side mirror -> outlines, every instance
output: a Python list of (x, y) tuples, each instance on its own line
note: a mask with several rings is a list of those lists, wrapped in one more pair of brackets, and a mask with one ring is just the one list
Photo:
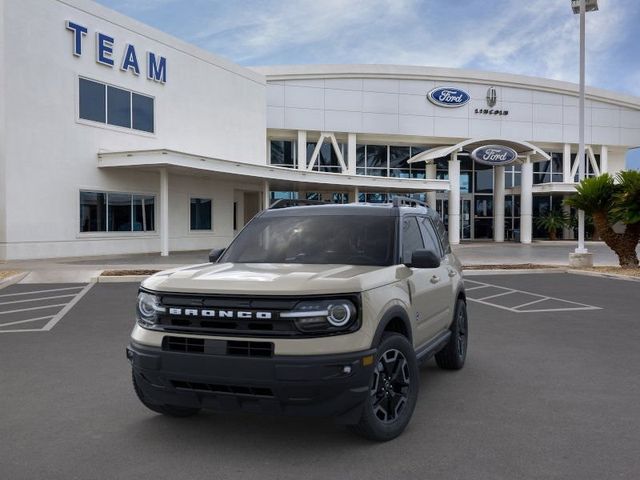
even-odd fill
[(441, 262), (440, 258), (436, 255), (433, 251), (424, 249), (414, 250), (411, 260), (411, 263), (407, 265), (408, 267), (419, 268), (436, 268), (440, 266)]
[(209, 253), (209, 262), (212, 263), (216, 263), (223, 253), (224, 253), (225, 249), (212, 249)]

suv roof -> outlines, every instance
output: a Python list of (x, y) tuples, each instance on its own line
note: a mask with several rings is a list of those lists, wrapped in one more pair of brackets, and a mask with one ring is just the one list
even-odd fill
[(398, 216), (409, 213), (417, 213), (430, 216), (438, 215), (436, 211), (425, 204), (420, 204), (410, 199), (406, 199), (412, 204), (403, 204), (398, 202), (388, 203), (358, 203), (340, 204), (326, 203), (317, 201), (297, 200), (289, 200), (277, 201), (268, 210), (263, 211), (261, 215), (272, 216), (288, 216), (292, 214), (308, 216), (325, 215), (353, 215)]

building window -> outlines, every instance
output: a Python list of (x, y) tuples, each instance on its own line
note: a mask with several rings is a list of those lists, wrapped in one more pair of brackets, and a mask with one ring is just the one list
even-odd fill
[(536, 162), (533, 165), (533, 183), (536, 184), (556, 182), (560, 183), (563, 182), (563, 154), (558, 152), (551, 152), (550, 154), (552, 158), (548, 161)]
[[(312, 168), (313, 171), (328, 172), (340, 173), (342, 169), (339, 162), (338, 157), (331, 142), (324, 142), (319, 151), (318, 157)], [(317, 144), (310, 141), (307, 145), (307, 164), (309, 165)], [(339, 143), (338, 146), (345, 162), (346, 162), (346, 145)]]
[(82, 119), (150, 133), (154, 133), (154, 98), (91, 80), (79, 78), (79, 118)]
[(191, 198), (190, 205), (190, 230), (212, 230), (212, 199), (195, 198)]
[(110, 232), (155, 231), (155, 197), (151, 195), (143, 195), (123, 193), (80, 191), (80, 232)]
[(270, 145), (270, 164), (282, 167), (293, 168), (297, 168), (296, 147), (296, 142), (292, 141), (276, 140), (271, 140)]
[(422, 161), (416, 164), (408, 164), (409, 159), (425, 150), (425, 147), (415, 146), (371, 145), (357, 145), (356, 152), (356, 173), (359, 175), (378, 176), (402, 178), (413, 178), (422, 179), (426, 178), (425, 171), (425, 165)]

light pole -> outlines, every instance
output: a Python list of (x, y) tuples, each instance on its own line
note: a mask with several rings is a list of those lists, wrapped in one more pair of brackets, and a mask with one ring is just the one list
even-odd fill
[[(585, 15), (587, 11), (597, 11), (598, 7), (597, 0), (571, 0), (572, 9), (574, 14), (580, 14), (580, 66), (579, 89), (579, 134), (578, 163), (578, 171), (579, 181), (584, 180), (586, 168), (585, 161), (585, 147), (584, 143), (585, 129)], [(583, 210), (578, 210), (578, 245), (575, 250), (575, 254), (587, 254), (588, 252), (585, 246), (585, 214)]]

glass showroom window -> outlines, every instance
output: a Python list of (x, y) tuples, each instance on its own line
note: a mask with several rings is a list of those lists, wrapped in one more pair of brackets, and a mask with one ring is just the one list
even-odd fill
[(123, 193), (80, 191), (80, 232), (110, 232), (155, 231), (155, 197), (150, 195), (142, 195)]
[(191, 198), (190, 205), (190, 230), (212, 230), (212, 199), (196, 198)]
[(296, 153), (296, 142), (292, 141), (276, 140), (271, 140), (270, 145), (270, 164), (283, 167), (292, 168), (296, 168), (297, 164)]
[[(328, 142), (324, 142), (320, 148), (317, 160), (313, 166), (312, 170), (316, 171), (340, 173), (342, 170), (335, 150), (332, 144)], [(313, 153), (317, 145), (316, 143), (311, 142), (307, 144), (307, 164), (310, 163)], [(338, 144), (338, 146), (345, 162), (346, 162), (346, 149), (344, 144)]]
[(533, 167), (533, 183), (535, 184), (557, 182), (563, 182), (563, 154), (558, 152), (553, 152), (549, 154), (553, 157), (548, 161), (534, 162)]
[(412, 157), (425, 150), (424, 147), (414, 146), (365, 145), (357, 145), (356, 152), (356, 172), (358, 175), (379, 176), (389, 176), (399, 178), (412, 178), (425, 179), (425, 165), (422, 161), (417, 164), (409, 164), (408, 160)]
[(154, 132), (154, 98), (91, 80), (79, 78), (79, 115), (81, 119), (152, 133)]

